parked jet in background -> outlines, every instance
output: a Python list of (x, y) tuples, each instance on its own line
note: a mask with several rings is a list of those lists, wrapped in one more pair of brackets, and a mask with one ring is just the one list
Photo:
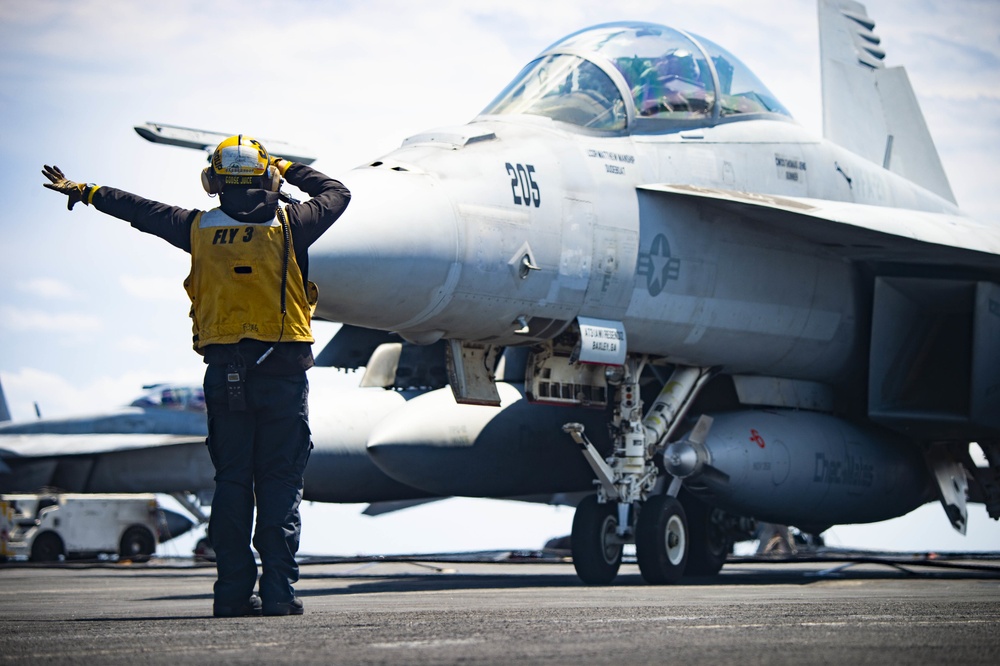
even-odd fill
[(26, 434), (50, 434), (155, 433), (185, 435), (194, 434), (206, 436), (206, 425), (204, 396), (202, 387), (171, 384), (154, 384), (143, 387), (144, 392), (127, 406), (109, 413), (63, 418), (51, 418), (17, 422), (0, 421), (0, 436)]
[[(207, 427), (202, 387), (154, 385), (128, 407), (106, 414), (69, 418), (0, 423), (0, 492), (32, 492), (45, 486), (69, 492), (107, 493), (152, 492), (172, 494), (198, 516), (198, 510), (185, 497), (190, 494), (207, 500), (214, 490), (214, 470), (205, 445)], [(310, 416), (314, 448), (307, 471), (304, 494), (306, 500), (351, 503), (427, 499), (427, 492), (408, 487), (382, 473), (366, 453), (367, 436), (374, 424), (415, 395), (444, 385), (442, 362), (427, 363), (428, 352), (443, 357), (441, 348), (415, 348), (404, 351), (400, 343), (387, 343), (373, 360), (367, 361), (371, 336), (366, 333), (366, 345), (359, 346), (354, 340), (357, 332), (345, 326), (318, 357), (319, 361), (353, 369), (366, 364), (369, 369), (356, 389), (340, 386), (332, 368), (316, 368), (310, 373), (311, 391), (316, 399), (338, 405), (336, 410), (318, 410)]]

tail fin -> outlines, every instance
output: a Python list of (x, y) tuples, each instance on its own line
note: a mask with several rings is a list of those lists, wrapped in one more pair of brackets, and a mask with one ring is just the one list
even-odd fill
[(819, 0), (819, 16), (824, 128), (826, 138), (892, 171), (954, 203), (955, 198), (906, 73), (902, 67), (886, 68), (883, 62), (886, 55), (874, 30), (875, 24), (868, 16), (864, 6), (852, 0)]
[(2, 383), (0, 383), (0, 423), (10, 421), (12, 420), (8, 405), (3, 391)]

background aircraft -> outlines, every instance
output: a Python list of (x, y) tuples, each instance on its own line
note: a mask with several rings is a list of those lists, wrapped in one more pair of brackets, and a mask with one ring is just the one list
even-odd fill
[[(109, 413), (74, 417), (0, 423), (0, 492), (31, 492), (44, 486), (70, 492), (120, 493), (129, 492), (151, 492), (171, 494), (197, 517), (201, 517), (197, 504), (209, 505), (214, 488), (213, 468), (204, 443), (208, 432), (202, 387), (159, 384), (145, 387), (145, 392), (127, 407)], [(320, 404), (338, 404), (339, 410), (318, 410), (311, 420), (314, 448), (306, 476), (305, 500), (344, 503), (423, 500), (429, 497), (426, 492), (407, 487), (382, 473), (372, 462), (366, 451), (367, 435), (375, 424), (411, 397), (443, 385), (443, 368), (437, 377), (425, 361), (434, 348), (403, 349), (401, 344), (389, 344), (376, 359), (364, 362), (368, 367), (359, 387), (349, 388), (336, 385), (336, 370), (321, 367), (311, 374), (311, 392)], [(359, 348), (352, 343), (352, 328), (344, 326), (318, 357), (319, 361), (357, 369)], [(6, 400), (0, 400), (0, 409), (7, 410)]]
[[(211, 73), (191, 65), (186, 53), (206, 53), (229, 36), (200, 37), (180, 28), (189, 22), (183, 2), (144, 34), (142, 43), (128, 43), (142, 17), (119, 11), (115, 23), (99, 19), (101, 12), (80, 4), (72, 20), (37, 3), (3, 23), (11, 56), (6, 88), (31, 105), (9, 107), (11, 159), (23, 165), (42, 155), (75, 155), (63, 165), (70, 173), (190, 206), (205, 205), (194, 176), (202, 164), (183, 151), (156, 152), (156, 176), (150, 175), (148, 147), (121, 130), (138, 118), (166, 117), (198, 127), (228, 127), (234, 118), (268, 136), (288, 136), (287, 106), (278, 112), (265, 101), (242, 113), (198, 103), (216, 93), (220, 74), (236, 88), (265, 80), (314, 91), (311, 104), (295, 109), (296, 142), (316, 146), (323, 169), (333, 174), (396, 146), (400, 139), (439, 123), (464, 122), (501, 88), (518, 68), (557, 36), (596, 22), (634, 16), (685, 27), (715, 39), (748, 62), (801, 122), (818, 130), (820, 120), (813, 4), (669, 6), (652, 18), (647, 3), (575, 3), (568, 7), (509, 9), (481, 5), (411, 13), (376, 2), (325, 18), (312, 6), (265, 14), (247, 6), (240, 19), (301, 39), (315, 31), (318, 52), (342, 65), (322, 75), (327, 87), (316, 91), (315, 70), (297, 65), (294, 52), (249, 74), (241, 63), (220, 61)], [(202, 368), (187, 347), (186, 306), (177, 284), (186, 271), (185, 258), (120, 225), (102, 220), (87, 225), (59, 211), (41, 220), (37, 213), (52, 203), (37, 184), (33, 169), (14, 172), (4, 267), (6, 283), (14, 286), (3, 302), (4, 343), (1, 361), (15, 413), (27, 417), (33, 401), (48, 393), (46, 414), (65, 413), (80, 405), (104, 408), (115, 391), (122, 402), (149, 376), (197, 383)], [(893, 61), (908, 63), (915, 85), (921, 100), (963, 208), (993, 220), (992, 152), (979, 149), (996, 143), (992, 90), (996, 90), (995, 54), (990, 54), (989, 26), (997, 24), (991, 6), (969, 2), (928, 17), (933, 8), (902, 8), (889, 3), (869, 2)], [(454, 544), (452, 531), (437, 527), (458, 522), (457, 514), (428, 520), (436, 530), (414, 528), (414, 534), (433, 533), (434, 544)], [(515, 518), (511, 536), (497, 538), (500, 545), (539, 544), (523, 518)], [(65, 48), (88, 67), (89, 84), (60, 63)], [(969, 538), (954, 542), (944, 530), (927, 547), (984, 542), (973, 524)], [(73, 121), (91, 130), (69, 141), (50, 129)], [(108, 90), (140, 90), (107, 107)], [(447, 38), (430, 41), (423, 36), (450, 21)], [(344, 104), (343, 89), (373, 103)], [(398, 524), (391, 530), (398, 543), (410, 525)], [(329, 520), (331, 507), (316, 507), (318, 520)], [(127, 332), (140, 320), (145, 341)], [(978, 51), (946, 36), (962, 34)], [(404, 116), (396, 102), (373, 101), (408, 99)], [(566, 513), (556, 512), (552, 519), (566, 526)], [(80, 258), (78, 247), (100, 248)], [(69, 389), (75, 382), (88, 389), (77, 394)], [(564, 530), (543, 527), (544, 538)], [(74, 99), (72, 120), (66, 110), (68, 98)]]
[(109, 413), (59, 418), (42, 418), (40, 411), (36, 420), (11, 422), (5, 397), (0, 392), (0, 400), (5, 418), (0, 418), (0, 435), (45, 434), (155, 433), (170, 434), (206, 434), (204, 394), (201, 386), (173, 384), (144, 385), (142, 394), (130, 402), (128, 406)]

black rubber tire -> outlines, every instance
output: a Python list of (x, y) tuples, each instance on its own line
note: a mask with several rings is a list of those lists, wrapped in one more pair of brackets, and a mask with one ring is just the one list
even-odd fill
[(610, 541), (608, 537), (615, 534), (618, 525), (616, 504), (610, 502), (603, 504), (598, 504), (596, 496), (592, 495), (585, 498), (577, 507), (574, 517), (571, 538), (571, 548), (573, 563), (577, 574), (584, 583), (602, 585), (611, 583), (617, 575), (622, 561), (622, 544)]
[(641, 506), (636, 526), (636, 555), (642, 577), (649, 584), (670, 584), (678, 582), (684, 575), (688, 553), (689, 535), (684, 508), (678, 500), (665, 495), (659, 495), (650, 498)]
[(65, 548), (61, 537), (55, 532), (48, 531), (37, 535), (32, 544), (31, 550), (30, 561), (35, 562), (56, 562), (65, 557)]
[(685, 576), (712, 576), (717, 575), (725, 563), (732, 549), (732, 541), (722, 527), (712, 521), (714, 508), (683, 490), (679, 497), (686, 514), (689, 533), (689, 542), (687, 564), (685, 570)]
[(140, 562), (148, 561), (151, 555), (155, 552), (156, 542), (151, 532), (145, 527), (134, 525), (126, 529), (120, 541), (119, 559)]

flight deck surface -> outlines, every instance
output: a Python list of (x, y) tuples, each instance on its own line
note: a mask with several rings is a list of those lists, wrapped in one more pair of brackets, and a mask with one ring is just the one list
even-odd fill
[(964, 561), (933, 568), (907, 562), (895, 565), (830, 561), (783, 563), (740, 561), (727, 563), (718, 577), (689, 579), (677, 586), (644, 585), (635, 564), (625, 564), (613, 586), (583, 586), (567, 562), (502, 563), (431, 559), (328, 561), (304, 564), (297, 590), (307, 609), (302, 617), (216, 619), (211, 617), (214, 566), (182, 560), (155, 560), (147, 564), (72, 564), (50, 567), (7, 565), (0, 570), (0, 664), (151, 664), (200, 663), (449, 664), (844, 663), (995, 663), (1000, 646), (1000, 561)]

